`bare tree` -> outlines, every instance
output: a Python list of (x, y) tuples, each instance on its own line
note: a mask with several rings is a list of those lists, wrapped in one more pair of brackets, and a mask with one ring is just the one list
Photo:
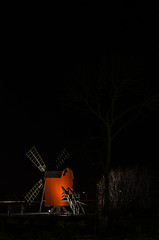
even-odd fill
[(101, 144), (98, 150), (98, 157), (96, 160), (96, 164), (100, 166), (104, 175), (105, 183), (104, 203), (105, 203), (104, 211), (107, 216), (109, 201), (108, 197), (109, 187), (109, 174), (112, 152), (112, 146), (114, 142), (123, 130), (141, 116), (149, 109), (153, 107), (159, 106), (159, 93), (151, 92), (149, 83), (145, 80), (141, 63), (135, 59), (121, 56), (111, 56), (98, 64), (92, 64), (85, 66), (79, 65), (77, 69), (69, 76), (69, 80), (67, 79), (69, 87), (65, 101), (67, 100), (67, 105), (79, 110), (84, 110), (96, 118), (102, 129), (98, 136), (96, 131), (93, 136), (93, 131), (96, 127), (95, 125), (92, 131), (92, 136), (88, 136), (90, 141), (97, 141)]

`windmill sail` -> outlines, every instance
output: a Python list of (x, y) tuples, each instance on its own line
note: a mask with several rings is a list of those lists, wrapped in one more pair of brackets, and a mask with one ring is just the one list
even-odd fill
[(25, 198), (29, 205), (32, 203), (39, 193), (42, 187), (43, 187), (43, 182), (41, 178), (32, 188), (25, 197)]
[(61, 166), (65, 163), (63, 162), (67, 162), (66, 161), (70, 156), (66, 149), (64, 148), (61, 152), (56, 160), (56, 168), (62, 167)]
[(28, 157), (35, 165), (41, 172), (44, 172), (46, 168), (46, 166), (37, 150), (34, 146), (33, 148), (30, 149), (26, 154)]

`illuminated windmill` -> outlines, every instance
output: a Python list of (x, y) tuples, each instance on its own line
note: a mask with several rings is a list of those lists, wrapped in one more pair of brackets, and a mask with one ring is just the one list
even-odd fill
[[(66, 211), (66, 206), (70, 206), (72, 210), (73, 214), (80, 213), (80, 208), (84, 214), (84, 210), (81, 204), (82, 204), (79, 200), (79, 195), (75, 194), (73, 190), (73, 172), (68, 168), (66, 168), (62, 171), (46, 171), (46, 166), (36, 148), (32, 147), (26, 154), (27, 156), (34, 164), (40, 171), (44, 173), (44, 178), (39, 180), (28, 193), (25, 197), (25, 198), (29, 205), (33, 202), (43, 187), (43, 190), (42, 195), (39, 212), (41, 212), (41, 211), (43, 200), (45, 197), (44, 205), (47, 207), (52, 207), (51, 211), (52, 213), (55, 208), (56, 212), (60, 212), (60, 210)], [(69, 156), (68, 152), (64, 149), (63, 149), (56, 161), (56, 167), (59, 168), (66, 161)]]

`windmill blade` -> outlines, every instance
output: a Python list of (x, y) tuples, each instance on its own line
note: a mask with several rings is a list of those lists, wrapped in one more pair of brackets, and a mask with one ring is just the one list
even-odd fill
[(32, 203), (39, 193), (42, 187), (43, 187), (43, 182), (41, 178), (32, 188), (27, 194), (25, 197), (25, 198), (29, 205)]
[(56, 168), (58, 168), (63, 165), (66, 160), (68, 160), (66, 159), (70, 157), (70, 156), (66, 149), (65, 148), (63, 149), (62, 150), (57, 159), (56, 160)]
[(29, 150), (26, 154), (27, 156), (34, 164), (41, 172), (44, 172), (46, 168), (46, 166), (37, 150), (35, 147), (35, 146)]
[(70, 156), (66, 149), (64, 147), (63, 151), (62, 151), (67, 158), (70, 157)]

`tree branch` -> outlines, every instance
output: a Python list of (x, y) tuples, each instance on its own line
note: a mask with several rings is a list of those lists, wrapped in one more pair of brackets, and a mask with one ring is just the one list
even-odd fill
[(124, 111), (117, 115), (116, 116), (112, 121), (111, 126), (112, 128), (113, 126), (116, 122), (117, 121), (123, 117), (130, 112), (136, 109), (142, 108), (143, 104), (144, 103), (140, 103), (140, 104), (135, 105), (128, 108)]
[(123, 124), (122, 126), (118, 128), (118, 130), (113, 134), (111, 139), (112, 141), (118, 136), (120, 132), (134, 121), (138, 118), (139, 114), (141, 114), (141, 108), (136, 115), (128, 121), (124, 123)]

